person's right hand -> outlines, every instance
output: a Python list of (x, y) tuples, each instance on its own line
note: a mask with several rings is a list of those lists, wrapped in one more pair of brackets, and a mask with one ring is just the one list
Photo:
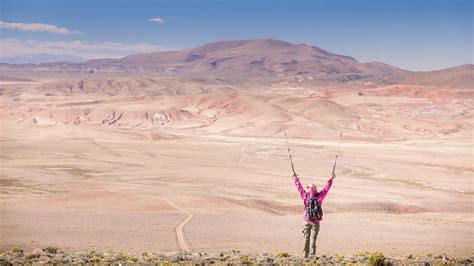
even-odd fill
[(336, 174), (334, 173), (333, 172), (331, 179), (331, 180), (336, 178)]

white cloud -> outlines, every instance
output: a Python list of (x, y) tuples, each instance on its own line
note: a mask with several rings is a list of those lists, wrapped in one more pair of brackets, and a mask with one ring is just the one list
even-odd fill
[(163, 51), (176, 50), (175, 48), (156, 45), (143, 43), (135, 44), (130, 44), (110, 42), (90, 42), (77, 40), (73, 41), (48, 41), (24, 40), (4, 38), (0, 38), (0, 56), (11, 56), (26, 55), (44, 53), (55, 55), (71, 55), (81, 57), (86, 59), (107, 58), (119, 58), (133, 54)]
[(158, 17), (154, 18), (148, 19), (149, 22), (154, 22), (160, 24), (164, 23), (164, 20)]
[(46, 32), (58, 34), (67, 34), (80, 33), (80, 32), (72, 30), (65, 28), (58, 27), (54, 25), (39, 23), (17, 23), (0, 21), (0, 28), (11, 29), (25, 31), (42, 32)]

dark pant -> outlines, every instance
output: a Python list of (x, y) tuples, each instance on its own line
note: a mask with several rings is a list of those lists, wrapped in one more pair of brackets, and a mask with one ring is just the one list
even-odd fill
[(316, 242), (317, 238), (320, 228), (320, 223), (318, 222), (307, 222), (304, 227), (304, 228), (303, 232), (305, 241), (304, 250), (304, 257), (308, 257), (311, 247), (311, 255), (316, 255)]

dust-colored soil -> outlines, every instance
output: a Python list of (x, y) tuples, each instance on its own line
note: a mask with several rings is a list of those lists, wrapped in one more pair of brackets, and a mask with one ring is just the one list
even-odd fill
[(353, 254), (357, 252), (377, 250), (389, 255), (403, 255), (415, 253), (444, 253), (462, 256), (472, 256), (474, 222), (473, 211), (473, 128), (474, 100), (470, 91), (405, 85), (382, 87), (290, 87), (276, 84), (264, 85), (233, 84), (177, 78), (103, 76), (90, 78), (71, 76), (4, 83), (0, 85), (0, 146), (1, 249), (21, 246), (27, 249), (52, 245), (71, 250), (82, 249), (168, 252), (181, 249), (197, 252), (217, 252), (234, 249), (244, 252), (287, 252), (300, 255), (302, 248), (302, 203), (293, 184), (283, 130), (287, 131), (296, 169), (304, 185), (313, 182), (321, 189), (329, 177), (336, 152), (339, 132), (344, 131), (336, 178), (323, 206), (325, 214), (318, 240), (318, 254)]

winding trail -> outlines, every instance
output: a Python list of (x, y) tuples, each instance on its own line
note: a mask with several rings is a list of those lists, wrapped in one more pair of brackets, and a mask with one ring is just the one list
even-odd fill
[(182, 251), (191, 252), (192, 250), (184, 235), (184, 227), (194, 216), (194, 215), (179, 207), (168, 199), (162, 198), (165, 201), (170, 205), (175, 208), (179, 211), (187, 215), (187, 217), (179, 223), (177, 227), (175, 228), (177, 239), (179, 246)]

